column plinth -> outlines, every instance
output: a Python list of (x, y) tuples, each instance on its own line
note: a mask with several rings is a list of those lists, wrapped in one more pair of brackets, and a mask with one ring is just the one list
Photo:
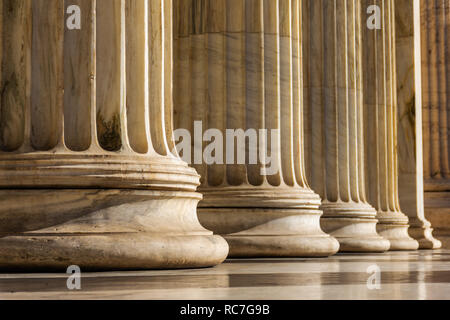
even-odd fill
[[(226, 129), (257, 130), (268, 129), (267, 141), (262, 142), (259, 135), (257, 147), (253, 149), (247, 144), (243, 151), (248, 159), (251, 152), (264, 153), (272, 158), (276, 173), (265, 174), (267, 169), (260, 161), (256, 164), (231, 164), (194, 165), (203, 178), (199, 191), (205, 196), (199, 205), (199, 219), (204, 226), (225, 237), (230, 245), (230, 257), (273, 257), (326, 256), (334, 254), (338, 249), (338, 242), (320, 229), (320, 198), (307, 185), (304, 172), (302, 99), (301, 0), (240, 0), (194, 1), (190, 4), (182, 0), (178, 0), (178, 22), (176, 40), (176, 66), (180, 76), (176, 81), (175, 113), (177, 117), (176, 126), (194, 132), (193, 121), (202, 121), (205, 130), (213, 128), (217, 129), (225, 136)], [(271, 130), (279, 130), (278, 138)]]
[(174, 146), (172, 123), (171, 1), (80, 0), (73, 2), (82, 8), (82, 30), (64, 30), (65, 9), (63, 0), (50, 3), (44, 0), (8, 1), (2, 3), (11, 10), (2, 10), (2, 42), (10, 45), (2, 47), (1, 83), (8, 97), (2, 100), (0, 115), (0, 268), (16, 270), (64, 270), (71, 265), (77, 265), (83, 270), (174, 268), (212, 266), (222, 262), (228, 253), (228, 246), (224, 239), (203, 228), (198, 221), (195, 209), (202, 196), (196, 192), (200, 176), (172, 151)]
[(340, 251), (349, 252), (382, 252), (389, 249), (389, 241), (382, 238), (376, 231), (376, 211), (367, 201), (365, 191), (365, 173), (363, 119), (363, 88), (362, 55), (361, 0), (349, 1), (305, 1), (307, 16), (307, 49), (305, 53), (307, 66), (306, 111), (307, 124), (306, 153), (309, 157), (307, 161), (307, 171), (310, 177), (312, 189), (322, 197), (323, 201), (321, 208), (324, 212), (321, 222), (324, 231), (337, 238), (340, 244)]

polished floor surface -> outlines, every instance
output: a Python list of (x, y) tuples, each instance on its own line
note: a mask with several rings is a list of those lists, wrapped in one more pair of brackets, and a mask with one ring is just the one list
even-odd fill
[[(443, 299), (450, 300), (450, 250), (432, 251), (394, 252), (382, 254), (341, 254), (325, 259), (318, 258), (308, 259), (261, 259), (229, 260), (216, 268), (194, 270), (144, 271), (93, 273), (81, 273), (81, 290), (67, 290), (67, 274), (0, 274), (0, 300), (9, 299), (179, 299), (193, 300), (200, 299), (333, 299)], [(375, 287), (379, 279), (379, 290)]]

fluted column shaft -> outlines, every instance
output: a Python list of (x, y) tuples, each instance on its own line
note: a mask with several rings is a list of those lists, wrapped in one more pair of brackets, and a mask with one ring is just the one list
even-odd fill
[[(176, 127), (188, 129), (194, 135), (194, 121), (202, 121), (203, 129), (216, 128), (225, 138), (226, 130), (269, 130), (266, 140), (261, 134), (256, 138), (249, 138), (244, 150), (235, 149), (246, 153), (246, 164), (195, 164), (202, 177), (202, 184), (200, 189), (205, 199), (200, 203), (199, 216), (201, 223), (208, 228), (225, 236), (229, 243), (231, 256), (324, 256), (336, 253), (338, 246), (336, 241), (321, 231), (319, 221), (321, 213), (319, 209), (320, 199), (307, 185), (304, 168), (302, 100), (301, 0), (245, 0), (191, 1), (177, 0), (175, 4), (177, 20), (175, 40), (176, 46), (175, 63), (178, 76), (175, 82), (175, 93)], [(256, 164), (248, 161), (255, 153), (262, 156)], [(262, 161), (269, 157), (273, 160), (270, 165), (265, 166)], [(203, 150), (208, 150), (208, 143), (204, 143)], [(226, 149), (226, 155), (234, 151)], [(271, 164), (274, 172), (268, 172)]]
[(322, 225), (325, 231), (336, 237), (340, 243), (341, 251), (353, 251), (380, 252), (389, 249), (389, 242), (378, 235), (376, 231), (376, 211), (367, 202), (365, 191), (365, 170), (363, 124), (363, 90), (361, 5), (361, 0), (349, 1), (345, 0), (327, 1), (310, 0), (305, 2), (308, 17), (307, 46), (308, 85), (306, 89), (308, 93), (306, 116), (309, 123), (307, 131), (307, 152), (310, 156), (308, 164), (308, 172), (311, 178), (312, 188), (322, 196), (324, 215), (322, 219)]
[(409, 234), (418, 241), (421, 249), (441, 248), (441, 243), (433, 237), (431, 225), (429, 221), (425, 219), (424, 206), (423, 158), (429, 154), (424, 154), (422, 138), (422, 86), (420, 12), (420, 0), (396, 0), (396, 40), (398, 116), (398, 146), (399, 168), (399, 192), (400, 204), (403, 211), (409, 218), (410, 222)]
[(450, 236), (450, 40), (449, 36), (450, 30), (450, 2), (445, 0), (433, 0), (431, 1), (421, 1), (421, 30), (422, 62), (423, 128), (424, 171), (425, 209), (427, 218), (435, 225), (437, 236), (448, 243)]
[[(62, 268), (72, 264), (94, 269), (188, 267), (213, 265), (222, 261), (227, 253), (227, 246), (221, 237), (215, 237), (197, 222), (196, 206), (201, 196), (195, 192), (199, 182), (199, 176), (173, 153), (172, 99), (172, 2), (167, 0), (120, 0), (28, 1), (2, 0), (1, 5), (1, 78), (2, 96), (0, 114), (0, 226), (0, 267), (25, 268)], [(67, 5), (78, 5), (81, 10), (81, 30), (66, 29), (65, 14)]]
[(450, 191), (450, 151), (449, 147), (450, 99), (449, 95), (450, 85), (450, 40), (448, 36), (450, 21), (450, 2), (443, 0), (433, 0), (429, 1), (421, 1), (421, 8), (422, 80), (423, 122), (424, 164), (425, 191)]
[(363, 17), (367, 16), (364, 8), (374, 5), (380, 7), (381, 29), (375, 29), (363, 28), (363, 40), (364, 100), (365, 154), (366, 168), (366, 188), (369, 202), (377, 211), (377, 230), (379, 234), (391, 242), (390, 250), (414, 250), (418, 248), (418, 243), (408, 236), (408, 218), (401, 212), (398, 195), (398, 169), (397, 144), (397, 123), (396, 60), (395, 27), (395, 0), (364, 0), (362, 13)]

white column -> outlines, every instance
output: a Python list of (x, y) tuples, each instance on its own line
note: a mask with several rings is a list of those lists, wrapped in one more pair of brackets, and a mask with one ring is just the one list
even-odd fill
[(375, 252), (382, 252), (389, 249), (389, 242), (378, 235), (376, 229), (376, 210), (367, 202), (365, 188), (365, 169), (363, 123), (363, 89), (361, 0), (352, 1), (342, 0), (331, 1), (325, 0), (307, 0), (305, 4), (307, 23), (307, 45), (305, 65), (307, 66), (307, 90), (306, 116), (308, 124), (307, 129), (307, 153), (310, 157), (308, 163), (308, 171), (313, 189), (320, 194), (323, 200), (322, 208), (324, 212), (322, 223), (323, 230), (336, 238), (340, 243), (340, 251)]
[(399, 167), (399, 190), (400, 204), (403, 211), (409, 218), (410, 222), (409, 234), (418, 241), (421, 249), (441, 248), (441, 242), (435, 239), (432, 234), (431, 223), (425, 218), (424, 209), (423, 161), (422, 126), (422, 97), (421, 58), (420, 11), (420, 0), (396, 0), (396, 31), (397, 53), (397, 80), (398, 102), (398, 145)]
[[(363, 28), (364, 113), (366, 178), (366, 187), (369, 203), (376, 208), (378, 221), (377, 230), (379, 234), (391, 242), (390, 250), (414, 250), (418, 248), (418, 242), (408, 235), (408, 219), (402, 212), (399, 205), (398, 188), (397, 126), (396, 58), (395, 29), (395, 0), (363, 0), (363, 8), (368, 8), (372, 5), (378, 6), (381, 11), (381, 29), (375, 29)], [(366, 10), (363, 10), (363, 17), (367, 18)]]
[(423, 132), (424, 166), (425, 212), (428, 219), (434, 224), (436, 235), (448, 245), (450, 237), (450, 104), (450, 40), (449, 36), (450, 28), (450, 2), (445, 0), (422, 1), (421, 6), (422, 82), (423, 104)]
[(196, 207), (201, 195), (195, 192), (199, 182), (199, 175), (178, 157), (171, 153), (173, 144), (172, 117), (172, 87), (165, 79), (171, 79), (171, 0), (82, 0), (66, 1), (80, 6), (82, 13), (82, 30), (65, 30), (65, 5), (63, 1), (34, 0), (30, 1), (4, 0), (1, 18), (1, 84), (5, 93), (0, 114), (0, 268), (36, 268), (63, 269), (75, 264), (84, 269), (127, 269), (205, 267), (220, 263), (226, 258), (228, 247), (224, 240), (203, 228), (197, 220)]
[[(202, 121), (204, 131), (215, 127), (224, 138), (226, 129), (269, 129), (267, 141), (261, 140), (262, 136), (250, 140), (246, 147), (236, 149), (249, 157), (252, 153), (259, 155), (268, 152), (272, 162), (266, 168), (260, 161), (256, 164), (199, 164), (195, 166), (202, 176), (201, 191), (205, 199), (200, 203), (199, 218), (204, 226), (224, 236), (230, 245), (230, 255), (234, 257), (273, 256), (329, 256), (338, 250), (338, 242), (320, 229), (320, 197), (309, 188), (305, 178), (303, 144), (302, 91), (301, 0), (223, 0), (190, 2), (178, 0), (177, 4), (176, 65), (175, 94), (176, 126), (194, 132), (194, 121)], [(270, 134), (270, 130), (279, 130), (280, 135)], [(274, 166), (274, 173), (267, 172), (269, 166)], [(206, 146), (210, 143), (203, 143), (203, 150), (207, 151)], [(224, 150), (228, 154), (236, 150)]]

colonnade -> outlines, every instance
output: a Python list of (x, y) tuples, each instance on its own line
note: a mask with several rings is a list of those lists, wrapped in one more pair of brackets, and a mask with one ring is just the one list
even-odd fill
[[(419, 0), (99, 0), (31, 1), (1, 0), (0, 82), (1, 86), (0, 135), (0, 269), (62, 269), (74, 264), (89, 269), (132, 269), (205, 267), (219, 264), (228, 257), (290, 257), (329, 256), (339, 252), (378, 252), (439, 247), (423, 214), (423, 193), (421, 189), (421, 149), (416, 140), (421, 136), (421, 119), (404, 117), (422, 107), (420, 96), (420, 37)], [(81, 30), (68, 30), (65, 23), (67, 5), (77, 5), (81, 10)], [(372, 5), (380, 7), (381, 29), (367, 29), (367, 7)], [(191, 148), (176, 151), (180, 131), (194, 136)], [(221, 153), (217, 143), (222, 136), (228, 149)], [(193, 159), (192, 168), (181, 159)], [(205, 153), (216, 161), (205, 162)], [(410, 61), (413, 73), (406, 66)]]

